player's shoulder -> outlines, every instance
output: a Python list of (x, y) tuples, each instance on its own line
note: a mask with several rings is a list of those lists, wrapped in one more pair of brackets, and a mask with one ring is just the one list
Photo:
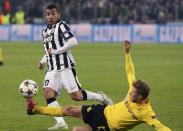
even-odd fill
[(143, 110), (146, 115), (149, 116), (155, 116), (155, 113), (152, 108), (150, 104), (150, 103), (146, 106), (144, 106)]
[(61, 25), (63, 25), (69, 27), (69, 24), (65, 21), (62, 20), (58, 23)]
[(62, 24), (68, 24), (66, 21), (62, 20), (60, 20), (59, 23)]

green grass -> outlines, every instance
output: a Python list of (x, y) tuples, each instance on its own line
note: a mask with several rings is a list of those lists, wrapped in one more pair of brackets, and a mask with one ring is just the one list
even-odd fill
[[(1, 43), (0, 46), (2, 47), (4, 56), (4, 66), (0, 67), (0, 131), (45, 131), (50, 126), (54, 124), (53, 118), (48, 116), (27, 116), (25, 112), (25, 101), (18, 92), (18, 88), (21, 81), (25, 79), (33, 79), (39, 84), (39, 94), (34, 98), (38, 101), (39, 105), (46, 105), (43, 95), (42, 88), (42, 82), (44, 78), (44, 71), (37, 70), (37, 65), (43, 54), (43, 48), (41, 44), (37, 43), (29, 44), (31, 43)], [(132, 56), (136, 71), (136, 78), (147, 80), (151, 87), (151, 92), (150, 97), (153, 108), (161, 122), (170, 127), (174, 131), (183, 131), (183, 125), (182, 123), (183, 119), (183, 64), (183, 45), (163, 44), (164, 45), (152, 44), (134, 44), (132, 48)], [(102, 90), (112, 98), (114, 102), (118, 102), (124, 98), (128, 89), (126, 76), (124, 68), (124, 57), (123, 46), (120, 44), (86, 44), (82, 43), (72, 50), (73, 53), (78, 66), (77, 69), (79, 79), (85, 89), (93, 91)], [(57, 100), (63, 105), (70, 105), (91, 104), (97, 102), (76, 102), (71, 100), (65, 90)], [(65, 118), (69, 125), (71, 130), (73, 126), (82, 124), (81, 120), (69, 117)], [(147, 125), (143, 124), (138, 126), (132, 130), (139, 131), (153, 131), (153, 129)]]

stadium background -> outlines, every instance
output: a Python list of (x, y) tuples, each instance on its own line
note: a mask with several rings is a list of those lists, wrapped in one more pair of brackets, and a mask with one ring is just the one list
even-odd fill
[[(179, 0), (51, 0), (23, 0), (0, 0), (0, 14), (6, 15), (9, 14), (9, 23), (1, 23), (0, 28), (0, 47), (2, 50), (4, 59), (3, 60), (4, 65), (0, 67), (0, 130), (5, 131), (22, 131), (26, 130), (35, 131), (41, 131), (45, 130), (54, 123), (52, 117), (42, 116), (38, 116), (28, 117), (25, 113), (25, 102), (18, 92), (18, 88), (21, 81), (25, 79), (33, 79), (39, 84), (39, 93), (35, 98), (40, 105), (46, 105), (41, 88), (44, 76), (44, 72), (38, 70), (37, 65), (44, 52), (41, 42), (41, 31), (45, 26), (45, 22), (42, 9), (49, 3), (53, 2), (58, 4), (61, 8), (62, 14), (62, 19), (71, 24), (71, 28), (76, 35), (79, 41), (78, 47), (72, 50), (76, 60), (79, 78), (84, 88), (94, 91), (101, 90), (105, 92), (116, 102), (124, 98), (127, 92), (127, 82), (124, 69), (124, 61), (122, 41), (126, 39), (133, 41), (132, 54), (136, 70), (137, 78), (141, 78), (149, 82), (151, 89), (151, 102), (158, 118), (166, 125), (170, 127), (173, 131), (182, 131), (183, 110), (182, 87), (183, 83), (182, 79), (183, 67), (183, 32), (182, 20), (183, 6), (183, 1)], [(96, 103), (94, 102), (73, 102), (64, 90), (63, 93), (57, 100), (64, 105), (70, 104), (75, 105)], [(25, 14), (24, 24), (18, 24), (15, 17), (18, 11), (23, 11)], [(71, 130), (73, 126), (82, 124), (81, 120), (71, 118), (67, 117), (66, 119), (69, 124)], [(144, 124), (132, 129), (139, 131), (150, 131), (154, 129)], [(10, 8), (5, 7), (5, 1), (10, 3)]]

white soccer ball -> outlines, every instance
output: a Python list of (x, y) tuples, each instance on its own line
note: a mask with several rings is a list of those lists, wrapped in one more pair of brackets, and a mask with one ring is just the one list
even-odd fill
[(35, 96), (38, 92), (38, 87), (35, 81), (31, 80), (26, 80), (22, 81), (19, 87), (19, 91), (22, 96), (26, 98), (29, 98)]

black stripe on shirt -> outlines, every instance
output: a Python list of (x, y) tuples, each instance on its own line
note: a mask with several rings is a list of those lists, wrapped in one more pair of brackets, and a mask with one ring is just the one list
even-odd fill
[[(58, 30), (58, 34), (59, 38), (58, 36), (59, 40), (59, 43), (61, 47), (64, 46), (63, 42), (63, 38), (62, 40), (63, 36), (62, 32), (60, 28), (61, 23), (60, 22)], [(63, 52), (64, 65), (65, 68), (69, 67), (68, 62), (67, 55), (66, 51), (64, 54)]]
[[(57, 70), (60, 70), (61, 69), (60, 62), (60, 57), (58, 53), (56, 56), (55, 54), (56, 62)], [(52, 47), (53, 49), (57, 49), (54, 38), (55, 37), (53, 32), (52, 37), (53, 35), (52, 43)], [(58, 33), (58, 35), (59, 35), (59, 34)]]
[(63, 44), (64, 46), (62, 38), (63, 35), (61, 30), (60, 27), (61, 24), (59, 24), (58, 31), (58, 35), (59, 43), (62, 48)]
[(57, 70), (60, 70), (61, 68), (60, 62), (60, 58), (58, 54), (56, 56), (56, 60)]
[(69, 67), (68, 62), (67, 53), (65, 53), (67, 52), (63, 53), (64, 63), (65, 68)]
[[(52, 55), (49, 54), (50, 61), (49, 59), (49, 61), (51, 66), (51, 70), (53, 70), (54, 69), (53, 64), (53, 62)], [(46, 44), (46, 48), (48, 51), (49, 47), (48, 43), (44, 43)]]

